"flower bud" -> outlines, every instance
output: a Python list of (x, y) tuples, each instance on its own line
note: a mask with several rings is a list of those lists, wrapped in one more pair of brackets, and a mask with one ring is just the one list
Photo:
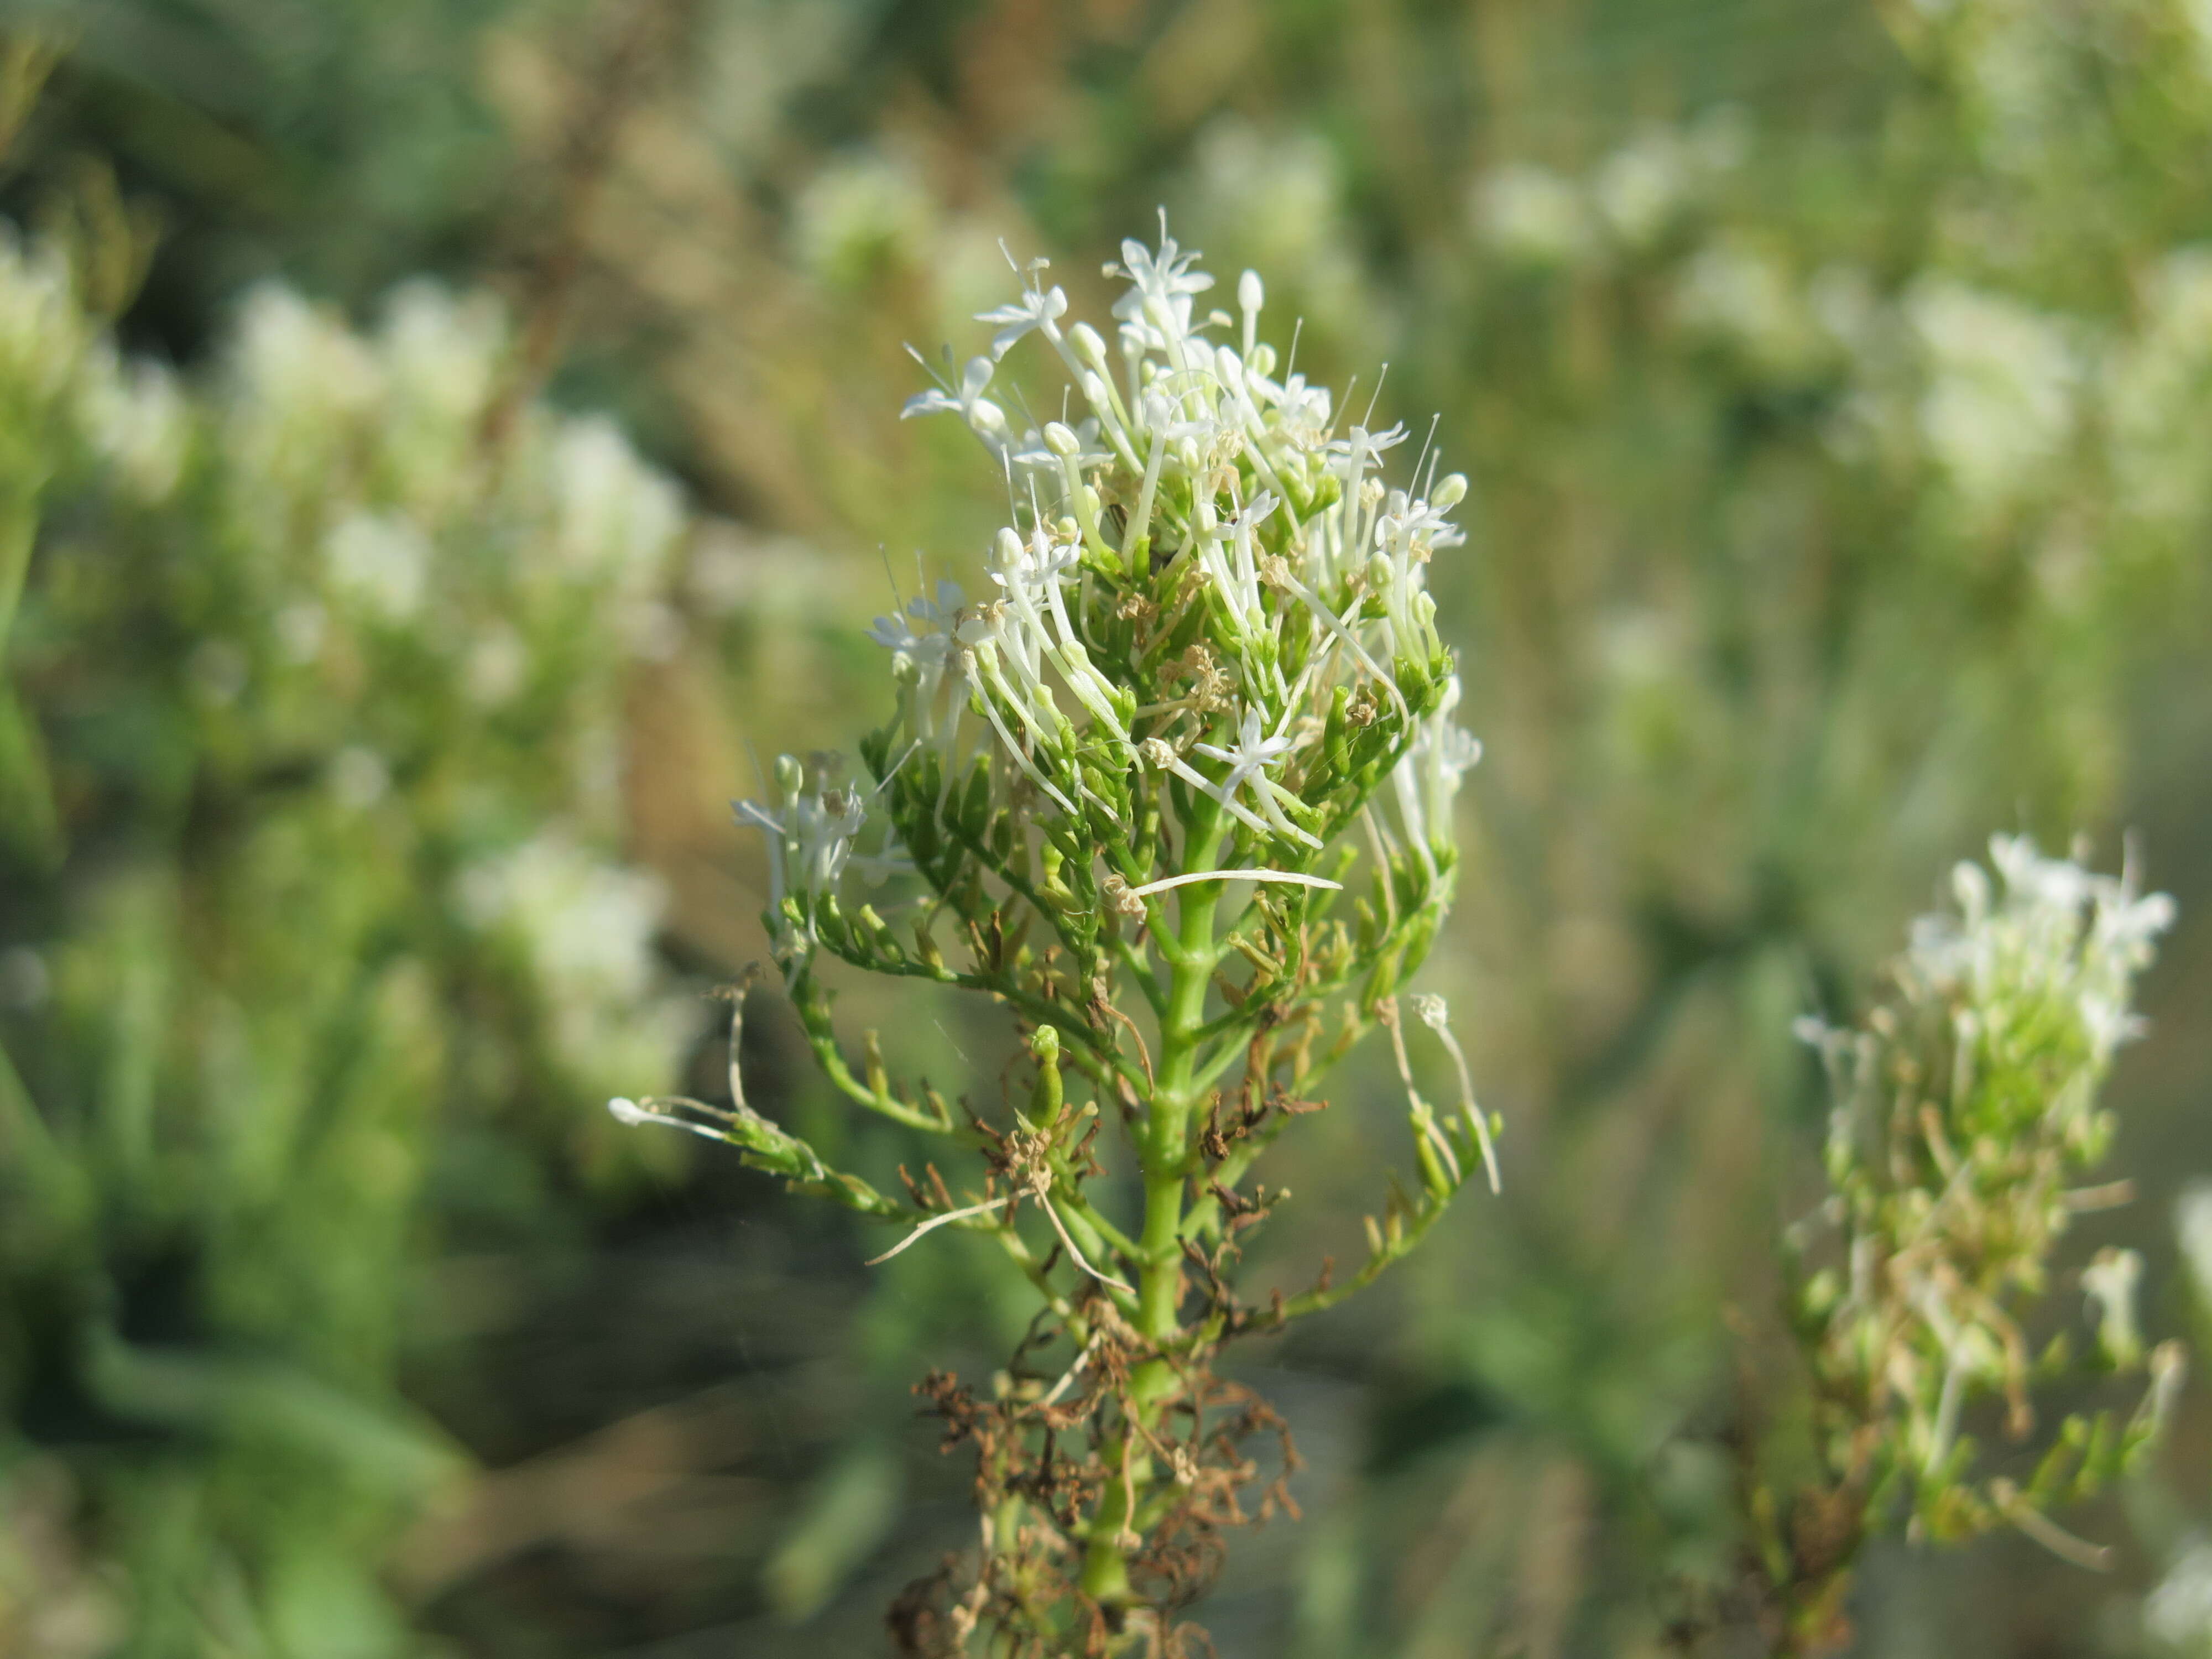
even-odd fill
[(1256, 270), (1247, 269), (1239, 279), (1237, 294), (1239, 307), (1245, 313), (1255, 313), (1261, 309), (1264, 300), (1263, 283)]
[(1079, 453), (1079, 444), (1073, 432), (1064, 423), (1056, 421), (1048, 422), (1043, 430), (1043, 441), (1050, 452), (1062, 459), (1073, 458)]
[(1431, 499), (1431, 504), (1442, 511), (1455, 506), (1466, 497), (1468, 482), (1463, 474), (1455, 472), (1445, 477), (1437, 485)]

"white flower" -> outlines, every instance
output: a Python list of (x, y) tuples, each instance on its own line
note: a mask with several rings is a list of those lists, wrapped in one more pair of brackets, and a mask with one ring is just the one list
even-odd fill
[[(902, 409), (901, 419), (936, 412), (957, 413), (994, 449), (1005, 447), (1006, 418), (1000, 406), (983, 396), (994, 374), (994, 359), (980, 356), (969, 360), (957, 387), (946, 381), (909, 398)], [(927, 362), (916, 354), (916, 361)]]
[[(1267, 769), (1279, 765), (1294, 749), (1285, 732), (1291, 716), (1287, 712), (1273, 733), (1265, 732), (1261, 712), (1256, 704), (1248, 704), (1243, 712), (1237, 741), (1226, 746), (1201, 743), (1194, 745), (1194, 751), (1230, 768), (1219, 782), (1209, 782), (1193, 769), (1178, 769), (1178, 775), (1211, 795), (1250, 828), (1290, 837), (1317, 848), (1322, 845), (1317, 837), (1289, 821), (1281, 805), (1297, 799), (1267, 775)], [(1256, 818), (1237, 801), (1237, 792), (1249, 784), (1261, 817)]]
[(911, 738), (939, 747), (948, 757), (957, 737), (963, 699), (949, 692), (958, 678), (951, 673), (957, 643), (952, 630), (966, 601), (958, 583), (940, 579), (933, 599), (921, 595), (908, 602), (902, 612), (876, 617), (868, 637), (891, 652), (894, 679), (898, 686), (902, 723)]
[(676, 1063), (697, 1026), (697, 1008), (690, 999), (667, 996), (654, 945), (667, 896), (658, 877), (603, 860), (556, 824), (523, 844), (467, 866), (454, 884), (455, 906), (468, 925), (518, 946), (555, 1052), (584, 1086), (597, 1087), (616, 1079), (672, 1082)]
[(1436, 872), (1431, 847), (1452, 845), (1454, 805), (1462, 775), (1480, 761), (1483, 745), (1453, 719), (1462, 695), (1461, 683), (1456, 674), (1449, 678), (1438, 708), (1420, 721), (1415, 738), (1393, 772), (1394, 789), (1406, 834), (1432, 876)]
[(2069, 1009), (2089, 1051), (2091, 1067), (2100, 1068), (2140, 1025), (2127, 1012), (2134, 975), (2149, 961), (2152, 940), (2173, 920), (2172, 902), (2164, 895), (2138, 896), (2130, 872), (2118, 878), (2093, 874), (2074, 860), (2044, 858), (2027, 836), (1992, 837), (1989, 856), (2002, 890), (1996, 892), (1979, 872), (1954, 872), (1961, 914), (1917, 918), (1905, 965), (1911, 979), (1933, 991), (1964, 1001), (1961, 1015), (1988, 1043), (2002, 1046), (2016, 1021), (2040, 1021), (2052, 1002)]
[[(1381, 477), (1406, 429), (1356, 425), (1337, 436), (1334, 398), (1295, 374), (1276, 380), (1274, 348), (1256, 337), (1265, 289), (1255, 274), (1237, 283), (1242, 349), (1201, 337), (1236, 321), (1220, 312), (1195, 319), (1191, 303), (1212, 281), (1165, 234), (1156, 253), (1131, 242), (1109, 273), (1125, 275), (1119, 362), (1094, 328), (1066, 319), (1065, 296), (1027, 271), (1017, 301), (980, 316), (1001, 328), (1000, 349), (1037, 332), (1059, 353), (1087, 410), (1041, 423), (1015, 447), (989, 392), (995, 357), (971, 359), (957, 388), (946, 381), (910, 400), (904, 413), (960, 412), (1015, 474), (1014, 520), (994, 537), (987, 559), (995, 597), (948, 617), (916, 607), (878, 619), (871, 635), (891, 652), (907, 736), (953, 751), (962, 708), (981, 714), (1022, 793), (1072, 816), (1114, 789), (1097, 780), (1101, 746), (1173, 775), (1212, 796), (1248, 832), (1313, 842), (1295, 797), (1279, 775), (1320, 734), (1335, 690), (1358, 682), (1362, 713), (1384, 702), (1403, 720), (1411, 711), (1389, 665), (1400, 656), (1431, 663), (1443, 656), (1425, 576), (1431, 558), (1464, 539), (1449, 515), (1467, 491), (1457, 474), (1426, 490), (1388, 488)], [(1075, 616), (1100, 599), (1091, 577), (1150, 557), (1154, 571), (1180, 561), (1204, 582), (1212, 647), (1228, 649), (1189, 671), (1204, 694), (1170, 697), (1149, 712), (1194, 731), (1159, 729), (1135, 752), (1136, 698), (1091, 663)], [(1407, 776), (1414, 812), (1448, 845), (1449, 817), (1423, 811), (1423, 792), (1443, 804), (1474, 752), (1472, 738), (1442, 727), (1418, 743), (1422, 760)], [(1242, 694), (1238, 731), (1226, 739), (1212, 725), (1236, 687)], [(1227, 775), (1212, 781), (1185, 757), (1214, 762)]]
[(278, 283), (262, 283), (246, 295), (228, 356), (229, 422), (240, 447), (257, 472), (270, 472), (289, 483), (304, 486), (345, 442), (346, 434), (383, 392), (383, 374), (368, 349), (334, 317)]
[(993, 337), (991, 356), (994, 362), (1004, 357), (1007, 350), (1031, 331), (1042, 330), (1055, 343), (1060, 337), (1056, 322), (1067, 311), (1067, 300), (1062, 289), (1056, 285), (1045, 291), (1033, 285), (1026, 287), (1016, 301), (978, 314), (976, 320), (994, 325), (998, 331)]
[[(915, 654), (927, 653), (941, 658), (950, 640), (946, 629), (952, 617), (964, 605), (964, 596), (958, 584), (949, 580), (939, 580), (934, 601), (924, 595), (908, 602), (903, 612), (876, 617), (868, 637), (888, 649)], [(912, 624), (915, 620), (929, 624), (927, 631), (918, 630)]]
[(781, 807), (755, 799), (732, 803), (738, 822), (760, 829), (766, 839), (769, 866), (769, 904), (781, 949), (796, 945), (783, 910), (784, 899), (796, 890), (810, 905), (835, 887), (850, 854), (852, 840), (865, 823), (865, 804), (858, 791), (836, 787), (819, 775), (810, 787), (805, 768), (794, 756), (779, 756), (775, 775), (784, 797)]
[(1113, 315), (1125, 320), (1145, 313), (1154, 301), (1172, 306), (1179, 301), (1187, 315), (1189, 297), (1212, 289), (1215, 280), (1210, 274), (1191, 269), (1199, 252), (1183, 249), (1164, 232), (1164, 216), (1162, 240), (1156, 253), (1134, 239), (1124, 239), (1121, 247), (1121, 261), (1119, 269), (1109, 266), (1107, 275), (1125, 275), (1132, 290), (1115, 303)]

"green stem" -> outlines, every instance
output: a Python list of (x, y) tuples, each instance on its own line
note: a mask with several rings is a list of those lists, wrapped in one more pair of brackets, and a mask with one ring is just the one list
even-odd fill
[[(1176, 929), (1159, 941), (1170, 971), (1161, 1019), (1161, 1050), (1139, 1149), (1146, 1210), (1138, 1249), (1137, 1330), (1146, 1340), (1165, 1350), (1178, 1334), (1184, 1196), (1190, 1156), (1190, 1125), (1201, 1085), (1196, 1065), (1212, 975), (1217, 959), (1214, 917), (1224, 884), (1200, 883), (1179, 890)], [(1151, 1431), (1181, 1384), (1172, 1364), (1164, 1357), (1146, 1360), (1132, 1375), (1126, 1404), (1133, 1425), (1105, 1449), (1108, 1484), (1092, 1528), (1084, 1572), (1085, 1591), (1101, 1602), (1127, 1603), (1134, 1595), (1128, 1578), (1126, 1538), (1152, 1472), (1139, 1432)], [(1188, 870), (1212, 868), (1222, 836), (1224, 817), (1210, 797), (1195, 799), (1188, 825), (1182, 863)]]

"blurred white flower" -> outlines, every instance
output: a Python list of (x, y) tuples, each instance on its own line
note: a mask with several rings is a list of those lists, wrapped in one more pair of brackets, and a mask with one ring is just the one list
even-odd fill
[(2071, 1017), (2088, 1053), (2082, 1077), (2059, 1095), (2060, 1108), (2071, 1112), (2085, 1106), (2088, 1085), (2118, 1047), (2136, 1033), (2137, 1023), (2127, 1014), (2134, 977), (2151, 958), (2154, 939), (2171, 925), (2175, 911), (2167, 895), (2137, 893), (2131, 872), (2118, 878), (2094, 874), (2072, 860), (2044, 858), (2026, 836), (1996, 836), (1990, 842), (1990, 858), (2002, 887), (1994, 891), (1981, 872), (1963, 866), (1954, 879), (1962, 914), (1923, 915), (1916, 921), (1902, 970), (1912, 983), (1960, 1002), (1963, 1030), (1987, 1053), (2003, 1054), (2023, 1031), (2047, 1031), (2053, 1018)]
[(2100, 380), (2104, 419), (2118, 485), (2115, 500), (2130, 516), (2179, 527), (2191, 524), (2212, 493), (2212, 476), (2203, 462), (2212, 440), (2212, 248), (2196, 246), (2175, 251), (2162, 259), (2143, 284), (2137, 328), (2107, 353)]
[(2098, 1346), (2108, 1361), (2119, 1369), (2129, 1369), (2141, 1361), (2144, 1350), (2136, 1318), (2136, 1298), (2143, 1264), (2140, 1253), (2109, 1246), (2100, 1249), (2081, 1278), (2092, 1316), (2098, 1322)]
[(159, 365), (144, 360), (121, 362), (110, 343), (101, 340), (91, 350), (77, 382), (78, 413), (94, 450), (115, 466), (125, 483), (144, 501), (159, 501), (175, 489), (182, 473), (191, 433), (186, 402), (173, 375)]
[(459, 297), (431, 279), (416, 278), (401, 283), (387, 295), (374, 345), (395, 404), (404, 418), (434, 420), (445, 436), (476, 420), (488, 404), (508, 337), (503, 309), (491, 295), (479, 292)]
[(656, 580), (677, 543), (684, 520), (681, 497), (672, 483), (641, 460), (614, 423), (600, 416), (566, 421), (555, 439), (547, 459), (547, 482), (555, 509), (554, 549), (562, 568), (575, 578), (612, 581), (624, 592), (643, 592)]
[(1942, 277), (1918, 283), (1905, 301), (1905, 313), (1920, 347), (1925, 375), (1917, 415), (1922, 438), (1970, 512), (1978, 516), (1992, 514), (2033, 489), (2063, 452), (2072, 433), (2080, 367), (2075, 353), (2055, 319), (2010, 299)]
[(1673, 299), (1675, 318), (1684, 327), (1730, 345), (1752, 364), (1771, 373), (1788, 374), (1802, 369), (1819, 348), (1809, 315), (1790, 271), (1772, 252), (1747, 239), (1729, 236), (1702, 249), (1685, 264), (1677, 279)]
[(800, 190), (793, 208), (790, 236), (794, 261), (816, 279), (832, 288), (854, 288), (886, 271), (921, 269), (928, 264), (937, 229), (937, 205), (917, 171), (902, 160), (866, 150), (850, 153), (825, 164)]
[(332, 758), (328, 769), (328, 782), (333, 797), (341, 806), (349, 811), (363, 811), (378, 803), (388, 792), (391, 781), (389, 769), (382, 758), (373, 750), (360, 745), (350, 745), (339, 750)]
[(1238, 115), (1227, 114), (1211, 120), (1194, 139), (1190, 180), (1194, 218), (1243, 258), (1267, 269), (1279, 292), (1291, 296), (1309, 323), (1343, 341), (1375, 327), (1377, 307), (1345, 219), (1345, 184), (1340, 153), (1322, 134), (1303, 128), (1263, 130)]
[(1471, 201), (1474, 225), (1480, 238), (1504, 256), (1534, 265), (1569, 264), (1593, 246), (1593, 220), (1578, 184), (1546, 167), (1530, 162), (1515, 162), (1498, 167), (1477, 181)]
[(1592, 181), (1592, 195), (1600, 213), (1614, 236), (1632, 248), (1647, 246), (1669, 228), (1692, 195), (1697, 183), (1692, 170), (1694, 158), (1677, 134), (1662, 129), (1644, 133), (1613, 154), (1598, 168)]
[(381, 373), (385, 405), (378, 429), (385, 471), (404, 501), (419, 513), (443, 513), (465, 500), (475, 489), (483, 460), (478, 430), (494, 394), (507, 349), (507, 327), (503, 308), (488, 294), (459, 297), (431, 280), (416, 279), (401, 284), (386, 300), (380, 327), (370, 343)]
[(2152, 1589), (2144, 1603), (2144, 1627), (2158, 1640), (2198, 1654), (2212, 1650), (2212, 1542), (2192, 1537), (2175, 1556), (2160, 1581)]
[(303, 665), (315, 660), (319, 656), (327, 629), (327, 616), (323, 607), (312, 600), (300, 599), (283, 606), (274, 616), (272, 625), (279, 651), (287, 660)]
[(2208, 1313), (2212, 1313), (2212, 1181), (2200, 1180), (2189, 1183), (2175, 1202), (2175, 1224), (2182, 1256), (2191, 1277), (2197, 1298)]
[(508, 928), (525, 946), (536, 975), (556, 1000), (634, 1002), (652, 989), (656, 970), (652, 948), (665, 907), (666, 890), (658, 877), (600, 860), (556, 827), (497, 858), (471, 866), (460, 877), (457, 897), (463, 916), (480, 929)]
[(386, 623), (401, 623), (414, 617), (423, 605), (433, 551), (422, 530), (415, 523), (397, 515), (355, 509), (340, 518), (325, 539), (325, 566), (332, 593)]
[(520, 946), (544, 1009), (551, 1041), (565, 1063), (592, 1086), (622, 1076), (659, 1084), (671, 1076), (697, 1021), (697, 1010), (688, 1000), (667, 995), (653, 945), (667, 902), (665, 887), (657, 876), (605, 860), (584, 848), (557, 825), (506, 853), (468, 867), (455, 884), (454, 902), (463, 918), (480, 931), (503, 933)]
[(40, 243), (26, 249), (10, 228), (0, 224), (0, 374), (47, 398), (60, 393), (90, 342), (91, 326), (77, 303), (67, 263), (55, 249)]
[(16, 945), (0, 951), (0, 1006), (20, 1012), (33, 1012), (45, 1006), (52, 991), (52, 974), (40, 951), (27, 945)]
[(356, 422), (381, 395), (381, 373), (367, 347), (336, 319), (279, 283), (264, 283), (249, 290), (241, 304), (226, 358), (225, 419), (238, 471), (252, 484), (240, 495), (248, 520), (264, 526), (272, 541), (284, 534), (289, 492), (324, 489), (337, 459), (347, 451)]
[(479, 706), (489, 708), (504, 704), (520, 690), (526, 679), (529, 664), (528, 649), (521, 635), (505, 622), (494, 622), (481, 628), (469, 647), (464, 671), (464, 685), (470, 698)]

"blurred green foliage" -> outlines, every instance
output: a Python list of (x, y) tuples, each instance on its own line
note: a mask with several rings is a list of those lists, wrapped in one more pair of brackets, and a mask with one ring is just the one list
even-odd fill
[[(1789, 1027), (1808, 1007), (1841, 1018), (1948, 864), (1996, 829), (2142, 835), (2142, 860), (2184, 916), (2113, 1091), (2154, 1334), (2172, 1325), (2166, 1202), (2203, 1160), (2212, 708), (2203, 675), (2212, 441), (2212, 33), (2183, 0), (1810, 6), (1789, 1), (676, 0), (629, 6), (106, 0), (9, 10), (62, 51), (8, 158), (0, 400), (0, 612), (9, 617), (0, 749), (0, 1652), (183, 1654), (872, 1652), (884, 1592), (962, 1542), (961, 1493), (906, 1417), (917, 1343), (1000, 1349), (1006, 1305), (983, 1249), (912, 1253), (863, 1279), (856, 1237), (688, 1163), (634, 1169), (597, 1100), (651, 1088), (704, 1023), (675, 992), (756, 957), (762, 872), (722, 817), (761, 752), (842, 742), (882, 678), (860, 629), (914, 566), (966, 577), (997, 509), (946, 457), (961, 435), (896, 422), (919, 377), (900, 347), (971, 349), (1014, 254), (1053, 253), (1070, 289), (1164, 203), (1177, 234), (1305, 317), (1299, 361), (1438, 429), (1469, 477), (1474, 546), (1432, 574), (1488, 758), (1473, 776), (1462, 905), (1429, 972), (1462, 1018), (1484, 1099), (1507, 1116), (1505, 1199), (1457, 1217), (1407, 1285), (1263, 1357), (1309, 1455), (1308, 1524), (1254, 1536), (1207, 1616), (1226, 1653), (1662, 1653), (1674, 1583), (1724, 1581), (1736, 1375), (1771, 1356), (1777, 1231), (1814, 1193), (1819, 1079)], [(1877, 1557), (1856, 1607), (1866, 1652), (2201, 1651), (2185, 1570), (2208, 1517), (2203, 1400), (2191, 1396), (2168, 1472), (2078, 1527), (2147, 1541), (2102, 1579), (1998, 1542), (1939, 1565)], [(1326, 1116), (1249, 1269), (1292, 1285), (1356, 1245), (1365, 1117)], [(1006, 1054), (948, 1005), (871, 1002), (856, 986), (842, 1007), (913, 1031), (941, 1086), (990, 1090)], [(754, 1098), (830, 1150), (790, 1024), (760, 1017)]]

